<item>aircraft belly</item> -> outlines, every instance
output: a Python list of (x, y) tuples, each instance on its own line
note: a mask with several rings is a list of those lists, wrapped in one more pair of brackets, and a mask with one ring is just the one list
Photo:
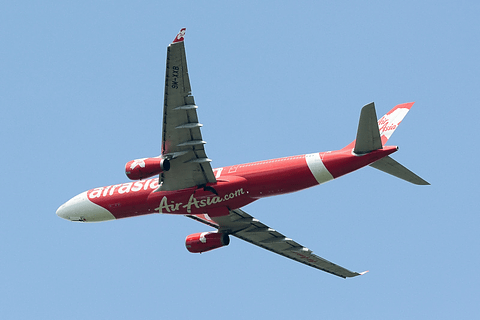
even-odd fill
[(250, 186), (249, 190), (251, 198), (258, 198), (294, 192), (314, 186), (332, 179), (332, 177), (321, 161), (320, 156), (318, 154), (296, 156), (269, 160), (230, 167), (222, 168), (221, 172), (227, 172), (220, 178), (228, 177), (228, 173), (233, 171), (235, 175), (243, 177), (248, 180)]
[[(155, 213), (174, 214), (198, 214), (205, 213), (215, 215), (219, 214), (215, 208), (222, 208), (235, 209), (255, 201), (250, 195), (249, 183), (246, 179), (236, 176), (230, 176), (223, 179), (218, 179), (216, 183), (207, 184), (205, 187), (195, 187), (173, 192), (156, 192), (151, 194), (148, 199), (149, 206), (154, 206)], [(229, 214), (225, 210), (224, 214)]]
[(347, 174), (372, 163), (392, 153), (396, 152), (398, 148), (393, 146), (389, 146), (378, 150), (373, 151), (367, 154), (362, 155), (358, 155), (354, 154), (351, 150), (345, 149), (340, 150), (329, 153), (325, 153), (323, 157), (323, 162), (325, 166), (335, 179), (343, 175)]

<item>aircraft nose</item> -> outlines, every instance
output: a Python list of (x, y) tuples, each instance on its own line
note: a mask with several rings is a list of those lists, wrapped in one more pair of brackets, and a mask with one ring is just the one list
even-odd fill
[(100, 206), (95, 204), (89, 200), (87, 196), (87, 192), (84, 192), (74, 197), (59, 207), (56, 212), (57, 216), (70, 221), (91, 222), (103, 221), (115, 219), (115, 218), (109, 211), (104, 208)]
[(66, 205), (67, 204), (64, 204), (62, 205), (57, 209), (56, 214), (58, 216), (61, 218), (65, 219), (70, 220), (67, 216), (67, 210), (65, 209)]

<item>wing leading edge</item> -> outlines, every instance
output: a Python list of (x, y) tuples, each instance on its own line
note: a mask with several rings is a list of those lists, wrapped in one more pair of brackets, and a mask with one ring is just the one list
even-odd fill
[(191, 88), (188, 73), (184, 43), (185, 27), (168, 47), (167, 52), (162, 135), (162, 156), (170, 160), (171, 167), (169, 171), (160, 175), (161, 186), (158, 190), (177, 190), (217, 182), (204, 148), (205, 141), (203, 141), (200, 129), (202, 125), (198, 120), (194, 98), (191, 94)]
[(191, 218), (218, 229), (219, 232), (223, 232), (229, 234), (263, 248), (291, 259), (307, 265), (335, 275), (343, 278), (352, 277), (364, 274), (365, 272), (359, 273), (351, 271), (324, 259), (316, 255), (309, 249), (269, 227), (240, 209), (230, 210), (229, 216), (211, 217), (202, 214), (196, 215), (187, 215)]

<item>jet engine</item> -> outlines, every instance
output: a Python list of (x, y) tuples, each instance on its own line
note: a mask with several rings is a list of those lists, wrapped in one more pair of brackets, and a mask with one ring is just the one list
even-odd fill
[(139, 180), (148, 178), (161, 173), (170, 169), (170, 163), (168, 159), (164, 159), (160, 157), (156, 157), (152, 158), (146, 158), (134, 160), (127, 162), (125, 166), (125, 171), (128, 178), (132, 180)]
[(230, 241), (228, 234), (223, 233), (211, 232), (205, 232), (201, 233), (197, 233), (187, 236), (185, 243), (187, 250), (192, 253), (200, 253), (204, 252), (224, 246), (228, 245)]

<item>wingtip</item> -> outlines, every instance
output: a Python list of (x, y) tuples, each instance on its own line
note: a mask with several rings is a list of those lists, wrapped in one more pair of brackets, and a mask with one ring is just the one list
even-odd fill
[(363, 272), (357, 273), (359, 272), (351, 272), (351, 270), (349, 275), (339, 275), (345, 279), (347, 278), (351, 278), (364, 275), (365, 274), (369, 272), (369, 270)]
[(182, 28), (175, 38), (172, 43), (183, 42), (184, 40), (186, 29), (187, 28)]

